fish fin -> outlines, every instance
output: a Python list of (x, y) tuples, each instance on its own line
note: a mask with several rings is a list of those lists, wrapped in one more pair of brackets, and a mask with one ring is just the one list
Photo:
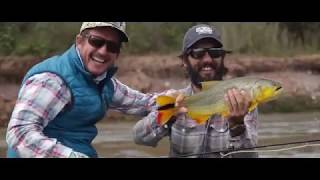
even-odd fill
[(156, 102), (159, 107), (158, 110), (157, 123), (161, 125), (162, 125), (169, 121), (171, 117), (172, 117), (176, 110), (175, 106), (174, 108), (175, 103), (175, 99), (174, 97), (166, 96), (159, 96), (156, 98)]
[(253, 103), (252, 101), (248, 110), (248, 112), (250, 112), (254, 110), (258, 105), (258, 102), (254, 101)]
[(204, 123), (209, 119), (210, 115), (205, 115), (207, 116), (199, 116), (195, 118), (193, 118), (196, 123), (199, 124), (203, 124)]
[(175, 99), (174, 97), (166, 96), (159, 96), (156, 98), (156, 102), (158, 106), (164, 106), (170, 104), (175, 104)]
[(158, 112), (157, 120), (157, 124), (162, 125), (163, 125), (168, 122), (175, 112), (175, 108), (171, 108), (173, 109), (161, 110)]
[(190, 112), (188, 112), (188, 116), (192, 119), (198, 124), (202, 124), (206, 121), (208, 120), (211, 115), (212, 114), (206, 115), (201, 115)]
[(206, 90), (210, 89), (210, 88), (215, 86), (216, 84), (220, 82), (221, 81), (207, 81), (205, 82), (201, 82), (202, 88), (202, 90)]

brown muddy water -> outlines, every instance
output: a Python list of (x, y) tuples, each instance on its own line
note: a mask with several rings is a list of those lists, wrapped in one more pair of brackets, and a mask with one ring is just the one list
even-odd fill
[[(306, 113), (270, 114), (260, 114), (259, 119), (260, 123), (259, 128), (259, 146), (273, 144), (320, 139), (320, 112), (310, 112)], [(164, 157), (168, 155), (169, 147), (168, 138), (163, 139), (156, 148), (143, 146), (134, 144), (132, 137), (132, 132), (131, 130), (135, 122), (131, 121), (119, 122), (121, 121), (113, 122), (104, 121), (97, 125), (99, 133), (96, 139), (94, 140), (94, 144), (101, 158), (130, 158), (143, 157), (147, 158), (154, 157)], [(259, 152), (261, 158), (320, 158), (320, 146), (308, 147), (300, 149), (295, 149), (277, 152)], [(0, 131), (0, 157), (5, 157), (6, 146), (5, 139), (5, 130), (3, 127)], [(282, 146), (260, 149), (258, 150), (266, 150), (283, 148), (287, 148), (295, 146), (305, 145), (303, 144), (295, 144), (297, 145)]]

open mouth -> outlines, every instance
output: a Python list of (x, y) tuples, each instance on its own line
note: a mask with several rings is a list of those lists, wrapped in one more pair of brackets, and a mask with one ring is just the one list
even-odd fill
[(212, 73), (214, 70), (215, 69), (209, 66), (205, 66), (207, 67), (202, 67), (200, 71), (204, 73)]
[(95, 57), (92, 57), (92, 60), (101, 64), (104, 64), (105, 62), (105, 60)]
[(204, 67), (200, 70), (205, 71), (209, 71), (214, 70), (210, 67)]

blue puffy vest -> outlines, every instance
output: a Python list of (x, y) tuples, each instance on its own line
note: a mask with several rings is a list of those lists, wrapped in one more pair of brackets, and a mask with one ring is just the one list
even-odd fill
[[(107, 77), (97, 85), (93, 80), (92, 75), (85, 71), (77, 54), (75, 46), (74, 44), (70, 49), (60, 56), (55, 56), (45, 60), (31, 68), (25, 76), (24, 81), (33, 75), (45, 72), (51, 72), (56, 74), (63, 79), (71, 91), (72, 97), (72, 103), (59, 113), (56, 118), (45, 127), (43, 133), (50, 138), (55, 138), (64, 145), (71, 148), (75, 151), (81, 152), (91, 157), (97, 157), (96, 151), (91, 144), (97, 133), (96, 123), (104, 117), (114, 93), (114, 88), (111, 79), (117, 68), (110, 68), (108, 71)], [(19, 157), (12, 148), (8, 148), (8, 157)]]

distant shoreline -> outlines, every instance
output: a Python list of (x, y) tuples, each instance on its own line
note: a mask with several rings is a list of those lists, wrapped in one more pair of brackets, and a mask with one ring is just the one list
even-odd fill
[[(225, 62), (228, 72), (226, 78), (230, 78), (242, 76), (254, 76), (272, 79), (279, 81), (283, 84), (286, 96), (275, 101), (264, 105), (259, 108), (260, 113), (285, 112), (295, 112), (316, 111), (320, 109), (320, 53), (313, 55), (288, 57), (264, 57), (244, 55), (233, 55), (226, 57)], [(126, 55), (120, 58), (117, 64), (120, 68), (116, 76), (120, 81), (129, 86), (142, 92), (159, 92), (169, 89), (178, 89), (187, 86), (190, 82), (182, 68), (180, 60), (173, 54), (167, 55), (150, 54), (146, 55)], [(30, 67), (39, 62), (42, 58), (29, 56), (19, 57), (7, 56), (9, 57), (0, 57), (0, 126), (5, 126), (11, 114), (18, 92), (22, 78)]]

